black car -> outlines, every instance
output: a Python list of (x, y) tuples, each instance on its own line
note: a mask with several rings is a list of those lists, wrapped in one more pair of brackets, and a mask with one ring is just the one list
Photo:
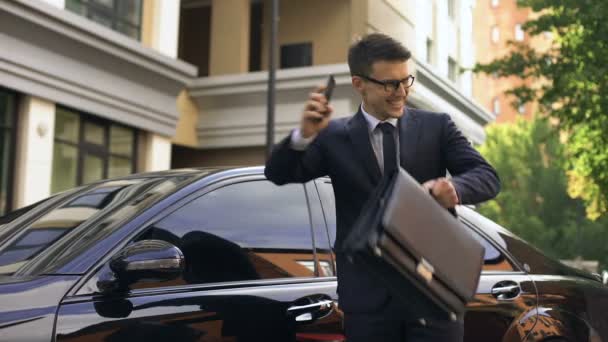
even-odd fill
[[(322, 178), (305, 184), (274, 185), (265, 179), (262, 167), (228, 169), (189, 169), (137, 175), (95, 183), (64, 192), (0, 218), (0, 341), (345, 341), (336, 291), (336, 271), (331, 247), (335, 234), (334, 198), (330, 180)], [(459, 218), (485, 246), (485, 263), (477, 294), (465, 317), (465, 341), (608, 341), (608, 289), (597, 276), (573, 269), (545, 256), (506, 230), (466, 207), (458, 207)]]

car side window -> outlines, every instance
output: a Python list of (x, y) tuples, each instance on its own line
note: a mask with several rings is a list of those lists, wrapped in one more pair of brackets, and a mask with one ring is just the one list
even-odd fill
[[(277, 186), (267, 181), (248, 181), (228, 185), (214, 190), (194, 200), (152, 225), (138, 239), (161, 239), (172, 243), (182, 250), (185, 258), (186, 269), (178, 284), (192, 284), (314, 276), (314, 258), (312, 236), (307, 204), (303, 184), (292, 184)], [(141, 287), (150, 287), (143, 283)]]
[(484, 263), (482, 271), (514, 271), (514, 268), (510, 261), (492, 244), (488, 240), (473, 229), (470, 230), (473, 236), (481, 243), (485, 250), (484, 255)]
[(330, 237), (330, 242), (332, 246), (335, 242), (336, 234), (336, 223), (335, 200), (333, 187), (330, 181), (326, 180), (322, 180), (317, 183), (322, 206)]

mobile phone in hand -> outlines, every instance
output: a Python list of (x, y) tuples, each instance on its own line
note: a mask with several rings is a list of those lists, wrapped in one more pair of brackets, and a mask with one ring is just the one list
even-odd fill
[[(328, 104), (332, 96), (336, 83), (334, 78), (331, 74), (328, 78), (326, 86), (324, 92), (323, 90), (323, 94), (326, 98)], [(322, 120), (319, 118), (318, 118), (311, 119), (316, 122), (320, 122)]]
[(334, 78), (333, 75), (329, 75), (325, 90), (324, 91), (324, 96), (326, 97), (328, 104), (331, 99), (336, 83)]

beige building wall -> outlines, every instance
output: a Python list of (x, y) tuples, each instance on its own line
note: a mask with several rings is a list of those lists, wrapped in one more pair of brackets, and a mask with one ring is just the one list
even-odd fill
[(210, 76), (217, 75), (240, 73), (248, 73), (249, 65), (250, 15), (250, 0), (213, 0), (211, 8), (211, 34), (209, 72)]
[(199, 146), (196, 129), (198, 124), (199, 114), (199, 109), (195, 102), (190, 97), (187, 90), (182, 90), (179, 95), (177, 100), (177, 104), (180, 115), (176, 129), (176, 133), (172, 140), (172, 143), (195, 148)]
[(157, 134), (140, 131), (138, 139), (139, 140), (138, 153), (139, 157), (138, 164), (138, 172), (145, 172), (166, 170), (171, 168), (171, 138)]
[(20, 104), (19, 117), (19, 122), (17, 130), (17, 142), (14, 199), (13, 208), (19, 208), (36, 202), (49, 196), (51, 187), (54, 134), (55, 114), (55, 104), (43, 99), (31, 96), (24, 96)]
[(144, 46), (151, 48), (171, 58), (177, 58), (178, 39), (179, 29), (180, 5), (180, 0), (173, 0), (169, 1), (163, 0), (143, 0), (142, 18), (141, 41)]
[(368, 2), (367, 17), (367, 33), (376, 32), (381, 32), (387, 34), (403, 43), (415, 54), (414, 17), (415, 19), (416, 6), (410, 1), (384, 0), (384, 1), (373, 0)]
[[(281, 45), (299, 43), (311, 42), (313, 47), (313, 65), (344, 63), (351, 40), (351, 3), (359, 0), (309, 0), (305, 1), (297, 0), (284, 0), (280, 2), (279, 13), (280, 19), (279, 23), (278, 52)], [(271, 2), (265, 0), (264, 5), (262, 47), (262, 55), (261, 62), (263, 71), (268, 69), (268, 56), (269, 42), (267, 38), (270, 34)], [(277, 67), (280, 63), (280, 56), (277, 56)]]

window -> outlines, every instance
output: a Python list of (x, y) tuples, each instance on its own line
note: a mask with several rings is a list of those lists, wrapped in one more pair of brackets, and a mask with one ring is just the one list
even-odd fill
[(522, 28), (522, 25), (520, 24), (516, 24), (515, 27), (515, 40), (518, 41), (523, 41), (525, 36), (525, 34)]
[(458, 68), (457, 63), (453, 58), (449, 57), (448, 60), (448, 78), (453, 82), (457, 82), (458, 74)]
[[(290, 184), (279, 187), (267, 181), (250, 181), (233, 184), (216, 189), (192, 201), (149, 227), (138, 240), (149, 239), (163, 239), (179, 247), (184, 253), (186, 268), (180, 284), (214, 283), (219, 282), (302, 277), (314, 277), (315, 268), (311, 226), (304, 188), (302, 184)], [(156, 286), (153, 284), (140, 284), (135, 287)]]
[(500, 113), (500, 102), (498, 97), (495, 97), (493, 100), (492, 104), (493, 112), (495, 115), (499, 115)]
[(472, 234), (474, 238), (478, 240), (484, 248), (484, 263), (482, 271), (513, 271), (514, 268), (510, 261), (491, 243), (484, 237), (483, 237), (475, 230), (471, 229)]
[(282, 45), (280, 51), (280, 68), (288, 68), (310, 66), (312, 65), (312, 43), (300, 43), (296, 44)]
[(525, 115), (526, 110), (525, 103), (522, 103), (520, 100), (518, 107), (518, 113), (523, 115), (524, 113)]
[(251, 1), (250, 24), (250, 33), (249, 56), (249, 71), (261, 71), (261, 60), (263, 29), (263, 18), (264, 12), (263, 1), (255, 2)]
[(66, 8), (73, 12), (100, 24), (138, 40), (140, 39), (141, 32), (142, 12), (142, 0), (66, 0)]
[(328, 181), (321, 181), (317, 183), (323, 209), (323, 211), (328, 229), (330, 241), (332, 245), (335, 243), (336, 233), (336, 223), (335, 200), (333, 188), (331, 182), (327, 180)]
[(456, 0), (448, 0), (448, 14), (449, 18), (454, 19), (455, 17), (455, 4)]
[(15, 136), (15, 118), (16, 120), (17, 97), (14, 93), (0, 89), (0, 179), (0, 216), (10, 211), (12, 199), (12, 183), (13, 165), (12, 161), (16, 159), (14, 158)]
[(71, 188), (77, 185), (88, 183), (102, 179), (127, 175), (135, 172), (135, 155), (136, 137), (135, 130), (106, 121), (59, 107), (56, 113), (51, 188), (52, 193), (54, 193)]
[(500, 39), (500, 31), (498, 27), (497, 26), (493, 26), (491, 30), (491, 39), (493, 43), (498, 43)]
[(495, 8), (499, 6), (499, 2), (501, 1), (498, 0), (491, 0), (491, 7)]
[(426, 62), (430, 64), (433, 64), (434, 48), (433, 41), (431, 38), (427, 38), (426, 43)]
[(198, 67), (198, 77), (209, 76), (209, 68), (211, 32), (211, 8), (210, 3), (198, 2), (190, 2), (186, 3), (182, 0), (179, 21), (178, 57), (183, 60)]

